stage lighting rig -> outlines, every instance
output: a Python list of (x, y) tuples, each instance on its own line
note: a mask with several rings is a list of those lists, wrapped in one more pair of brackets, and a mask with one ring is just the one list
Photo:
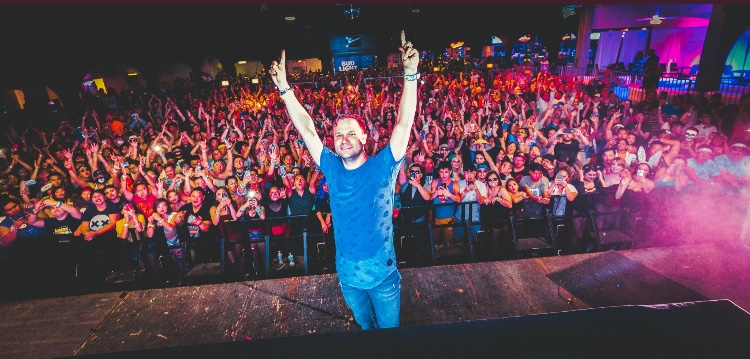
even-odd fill
[(360, 9), (358, 8), (354, 8), (353, 4), (350, 4), (348, 9), (345, 9), (344, 12), (345, 17), (350, 20), (354, 20), (358, 18), (360, 14)]

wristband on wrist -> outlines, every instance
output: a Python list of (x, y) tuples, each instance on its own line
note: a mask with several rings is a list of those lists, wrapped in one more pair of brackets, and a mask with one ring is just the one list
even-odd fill
[(287, 92), (291, 90), (291, 87), (287, 87), (287, 88), (283, 90), (279, 89), (279, 93), (281, 97), (282, 96), (286, 94)]
[(420, 77), (420, 73), (418, 71), (417, 73), (411, 74), (404, 74), (404, 79), (407, 81), (415, 81)]

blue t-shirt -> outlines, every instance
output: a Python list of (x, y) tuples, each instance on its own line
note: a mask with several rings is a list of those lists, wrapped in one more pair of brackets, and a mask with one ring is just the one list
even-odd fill
[(392, 221), (393, 197), (398, 169), (403, 161), (403, 157), (396, 162), (389, 145), (358, 168), (351, 170), (347, 170), (339, 156), (326, 147), (321, 151), (320, 168), (325, 173), (329, 189), (330, 202), (336, 245), (336, 268), (341, 283), (360, 289), (369, 289), (378, 285), (396, 269), (396, 258), (393, 243), (393, 225)]

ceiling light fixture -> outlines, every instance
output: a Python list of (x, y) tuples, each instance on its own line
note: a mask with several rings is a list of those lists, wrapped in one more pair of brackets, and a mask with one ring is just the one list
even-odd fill
[(351, 5), (350, 3), (350, 8), (345, 10), (344, 9), (344, 14), (347, 19), (354, 20), (358, 18), (360, 14), (360, 9), (358, 8), (354, 8), (352, 3)]

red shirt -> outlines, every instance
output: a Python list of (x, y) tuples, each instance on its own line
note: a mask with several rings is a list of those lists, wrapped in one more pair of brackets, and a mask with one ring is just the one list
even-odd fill
[(132, 198), (132, 202), (137, 209), (147, 218), (151, 216), (154, 212), (154, 204), (157, 199), (154, 195), (150, 193), (145, 199), (139, 197), (134, 195)]

